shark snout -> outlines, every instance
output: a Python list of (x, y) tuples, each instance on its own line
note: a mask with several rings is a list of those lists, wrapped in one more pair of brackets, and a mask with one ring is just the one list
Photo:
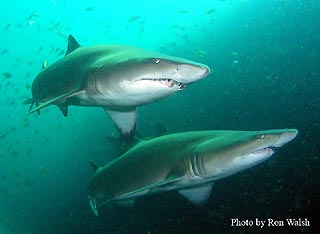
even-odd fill
[(294, 139), (297, 135), (298, 134), (298, 130), (294, 129), (289, 129), (287, 130), (285, 131), (287, 132), (284, 132), (280, 135), (278, 140), (277, 141), (274, 145), (276, 147), (280, 147)]
[(208, 76), (210, 73), (210, 68), (206, 65), (202, 65), (203, 76), (202, 74), (202, 76), (203, 78)]
[(177, 80), (178, 81), (185, 84), (190, 84), (206, 77), (210, 74), (210, 68), (207, 66), (203, 64), (182, 64), (177, 68), (179, 75), (179, 76)]

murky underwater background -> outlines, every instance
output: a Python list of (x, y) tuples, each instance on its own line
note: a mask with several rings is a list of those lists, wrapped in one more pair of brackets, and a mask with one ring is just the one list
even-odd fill
[[(317, 233), (320, 229), (319, 224), (320, 172), (319, 168), (320, 146), (320, 2), (316, 0), (272, 0), (268, 1), (250, 0), (213, 0), (181, 1), (176, 0), (148, 1), (57, 1), (15, 1), (3, 0), (0, 4), (0, 95), (0, 234), (12, 234), (131, 233), (272, 233), (279, 231), (286, 233)], [(143, 138), (152, 136), (164, 129), (168, 133), (194, 130), (221, 129), (244, 130), (257, 130), (279, 128), (296, 128), (300, 131), (297, 139), (280, 149), (277, 154), (265, 163), (243, 172), (216, 182), (209, 203), (197, 208), (175, 192), (140, 198), (132, 208), (113, 206), (102, 208), (99, 217), (95, 217), (90, 210), (85, 189), (91, 176), (90, 159), (102, 166), (118, 155), (117, 149), (106, 141), (106, 136), (117, 135), (117, 131), (101, 108), (71, 107), (67, 118), (63, 117), (57, 107), (51, 106), (43, 111), (41, 115), (26, 115), (29, 107), (21, 104), (25, 99), (31, 96), (31, 83), (41, 69), (42, 62), (47, 59), (50, 65), (65, 54), (66, 40), (69, 34), (73, 34), (83, 46), (101, 43), (124, 43), (189, 59), (207, 64), (213, 72), (209, 77), (162, 101), (139, 108), (138, 135)], [(295, 227), (290, 230), (268, 227), (263, 229), (230, 227), (230, 218), (249, 219), (258, 218), (264, 220), (271, 218), (281, 220), (289, 217), (308, 218), (312, 225), (308, 228)]]

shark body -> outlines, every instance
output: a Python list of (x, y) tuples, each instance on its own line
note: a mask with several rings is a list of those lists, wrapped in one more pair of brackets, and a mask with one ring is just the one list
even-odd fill
[(202, 131), (186, 132), (166, 135), (145, 141), (139, 143), (121, 156), (105, 166), (100, 168), (93, 166), (95, 172), (93, 177), (87, 188), (91, 207), (95, 215), (98, 215), (98, 207), (111, 201), (128, 202), (132, 201), (137, 197), (147, 194), (151, 194), (171, 190), (177, 190), (183, 195), (187, 197), (191, 202), (198, 203), (204, 202), (209, 196), (212, 189), (213, 182), (217, 180), (251, 167), (264, 161), (270, 157), (274, 152), (274, 147), (280, 147), (295, 138), (298, 132), (294, 129), (254, 131)]
[[(32, 87), (32, 98), (25, 101), (25, 104), (31, 104), (29, 113), (38, 112), (42, 109), (50, 105), (57, 105), (65, 117), (68, 115), (68, 105), (84, 106), (103, 107), (110, 116), (118, 130), (125, 136), (133, 137), (136, 127), (136, 117), (137, 119), (136, 107), (156, 101), (166, 97), (180, 90), (182, 90), (188, 85), (209, 75), (210, 69), (205, 65), (181, 58), (161, 54), (138, 48), (125, 45), (99, 45), (83, 47), (70, 35), (68, 39), (68, 45), (66, 56), (53, 64), (44, 68), (37, 76), (33, 82)], [(37, 107), (32, 109), (34, 103)]]

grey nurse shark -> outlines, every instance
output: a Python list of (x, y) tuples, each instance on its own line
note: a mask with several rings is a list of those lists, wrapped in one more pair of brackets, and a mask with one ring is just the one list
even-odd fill
[[(180, 90), (182, 90), (188, 85), (209, 75), (210, 69), (205, 65), (181, 58), (169, 56), (134, 47), (123, 45), (99, 45), (83, 47), (70, 35), (68, 39), (68, 46), (65, 57), (51, 65), (46, 67), (39, 73), (33, 82), (32, 87), (32, 98), (25, 101), (25, 104), (31, 104), (29, 113), (38, 112), (42, 109), (50, 105), (57, 105), (65, 117), (68, 113), (68, 105), (103, 107), (110, 116), (118, 130), (125, 136), (133, 137), (136, 127), (136, 117), (137, 119), (136, 107), (156, 101), (166, 97)], [(36, 104), (36, 108), (32, 109), (34, 104)]]
[(141, 141), (121, 156), (103, 167), (98, 168), (95, 164), (91, 163), (95, 171), (92, 179), (87, 188), (91, 207), (95, 215), (98, 215), (98, 208), (103, 205), (113, 201), (119, 203), (130, 203), (137, 197), (148, 194), (152, 194), (170, 190), (177, 190), (192, 202), (198, 204), (207, 200), (210, 194), (212, 187), (214, 181), (220, 179), (251, 167), (264, 161), (274, 154), (274, 148), (280, 147), (295, 138), (298, 132), (296, 129), (279, 129), (277, 130), (253, 131), (200, 131), (186, 132), (166, 135), (145, 141)]

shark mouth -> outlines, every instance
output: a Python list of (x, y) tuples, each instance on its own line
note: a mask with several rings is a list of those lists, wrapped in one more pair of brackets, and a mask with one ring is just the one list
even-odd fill
[(183, 90), (185, 89), (187, 85), (183, 83), (179, 82), (176, 81), (172, 79), (162, 78), (160, 79), (143, 79), (141, 80), (153, 81), (158, 83), (163, 84), (168, 87), (171, 88), (177, 88), (177, 90)]
[(268, 147), (266, 147), (255, 151), (250, 154), (254, 154), (259, 155), (259, 154), (264, 155), (270, 155), (270, 156), (275, 153), (274, 148), (276, 147), (270, 146)]
[(91, 208), (95, 216), (98, 216), (98, 212), (96, 203), (96, 199), (93, 198), (89, 196), (89, 200)]
[(268, 147), (258, 149), (249, 153), (243, 155), (238, 159), (244, 160), (244, 163), (252, 165), (254, 165), (267, 159), (273, 155), (275, 153), (274, 148), (273, 146), (266, 146)]

